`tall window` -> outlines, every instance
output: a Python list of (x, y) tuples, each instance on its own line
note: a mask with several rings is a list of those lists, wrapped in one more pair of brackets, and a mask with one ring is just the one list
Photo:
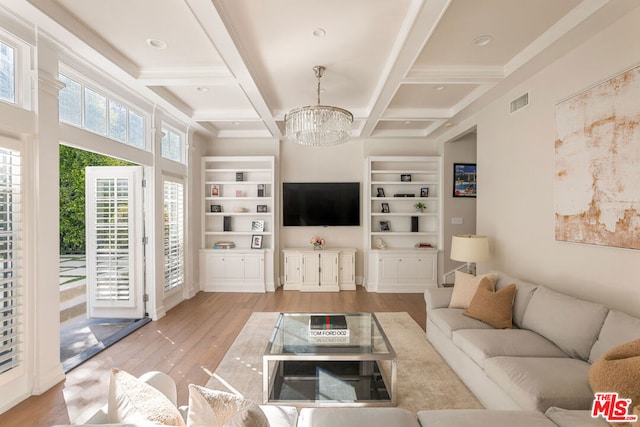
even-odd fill
[(165, 292), (170, 290), (184, 283), (184, 239), (183, 216), (183, 184), (178, 182), (166, 180), (164, 182), (164, 250)]
[(137, 148), (145, 149), (145, 121), (143, 115), (136, 112), (130, 107), (101, 93), (98, 89), (88, 87), (84, 84), (62, 73), (58, 77), (66, 86), (59, 92), (59, 121), (88, 130), (97, 134), (105, 136), (115, 141), (133, 146)]
[(0, 42), (0, 100), (12, 103), (15, 103), (15, 49), (7, 44)]
[(178, 132), (172, 129), (166, 127), (162, 127), (161, 156), (167, 159), (179, 162), (184, 163), (184, 134)]
[(20, 321), (23, 314), (20, 301), (22, 293), (21, 288), (20, 266), (21, 256), (21, 202), (20, 197), (21, 181), (21, 168), (19, 152), (0, 147), (0, 375), (20, 365), (22, 350), (20, 340), (20, 326), (25, 323)]

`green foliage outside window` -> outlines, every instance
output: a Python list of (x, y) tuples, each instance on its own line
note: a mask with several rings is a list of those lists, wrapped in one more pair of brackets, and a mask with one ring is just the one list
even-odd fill
[(89, 166), (133, 166), (133, 163), (66, 146), (60, 145), (59, 155), (60, 159), (60, 254), (85, 254), (85, 168)]

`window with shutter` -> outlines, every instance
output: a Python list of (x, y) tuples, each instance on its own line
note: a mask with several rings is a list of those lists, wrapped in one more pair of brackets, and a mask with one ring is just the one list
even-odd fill
[(183, 208), (183, 184), (174, 181), (164, 180), (164, 252), (165, 292), (175, 288), (184, 282), (184, 261)]

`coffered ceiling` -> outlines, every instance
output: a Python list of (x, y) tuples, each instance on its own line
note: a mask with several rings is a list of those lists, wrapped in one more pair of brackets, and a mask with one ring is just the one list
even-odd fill
[(354, 113), (353, 137), (436, 137), (472, 114), (474, 110), (527, 75), (528, 70), (538, 69), (609, 23), (620, 10), (621, 0), (207, 0), (27, 0), (34, 20), (55, 36), (58, 31), (66, 33), (65, 43), (79, 52), (99, 52), (135, 82), (179, 110), (187, 118), (218, 137), (283, 137), (285, 112), (293, 108), (316, 103), (315, 65), (325, 65), (321, 97), (322, 104), (339, 106)]

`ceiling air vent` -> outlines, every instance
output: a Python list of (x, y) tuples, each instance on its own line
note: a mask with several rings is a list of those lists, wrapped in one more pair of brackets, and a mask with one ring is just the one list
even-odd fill
[(510, 112), (513, 113), (523, 108), (529, 104), (529, 97), (528, 93), (526, 93), (521, 96), (517, 98), (510, 103)]

